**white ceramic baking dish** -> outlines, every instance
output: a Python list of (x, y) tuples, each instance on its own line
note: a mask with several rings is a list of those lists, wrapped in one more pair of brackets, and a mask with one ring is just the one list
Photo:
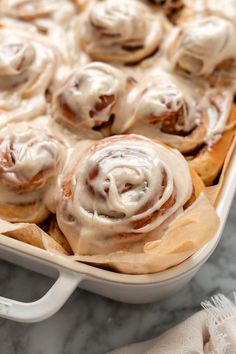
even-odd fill
[(220, 218), (220, 227), (214, 238), (194, 255), (181, 264), (170, 269), (156, 274), (144, 275), (126, 275), (96, 268), (88, 265), (70, 261), (19, 241), (3, 236), (0, 239), (0, 258), (37, 272), (50, 276), (58, 277), (54, 284), (42, 298), (32, 303), (26, 303), (20, 302), (6, 298), (0, 296), (0, 316), (6, 318), (22, 322), (35, 322), (40, 321), (49, 317), (58, 311), (78, 286), (89, 291), (123, 302), (134, 303), (146, 303), (163, 299), (173, 294), (183, 287), (196, 273), (199, 269), (208, 259), (216, 247), (222, 233), (233, 198), (236, 187), (236, 152), (234, 152), (229, 163), (222, 188), (217, 203), (217, 211)]

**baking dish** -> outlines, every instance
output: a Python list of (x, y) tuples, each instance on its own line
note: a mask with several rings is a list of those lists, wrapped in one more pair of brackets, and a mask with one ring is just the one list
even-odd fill
[(1, 236), (0, 243), (0, 258), (7, 261), (40, 273), (48, 276), (57, 277), (56, 281), (46, 294), (40, 299), (31, 303), (25, 303), (2, 297), (0, 297), (0, 316), (9, 319), (22, 322), (35, 322), (43, 320), (51, 316), (59, 310), (77, 287), (123, 302), (141, 304), (161, 300), (173, 294), (182, 288), (186, 283), (190, 281), (195, 274), (211, 255), (220, 239), (235, 192), (236, 186), (236, 152), (234, 151), (228, 164), (221, 190), (218, 196), (216, 204), (217, 212), (220, 218), (220, 226), (213, 239), (192, 256), (181, 264), (160, 273), (145, 275), (132, 275), (120, 274), (106, 270), (101, 269), (77, 262), (74, 262), (29, 245), (6, 236)]

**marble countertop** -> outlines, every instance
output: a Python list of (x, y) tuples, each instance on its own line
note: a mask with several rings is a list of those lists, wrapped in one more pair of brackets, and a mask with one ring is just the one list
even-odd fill
[[(69, 300), (59, 312), (48, 320), (34, 324), (23, 324), (0, 319), (0, 353), (5, 354), (102, 354), (126, 344), (153, 338), (200, 309), (199, 303), (214, 294), (220, 292), (231, 296), (236, 287), (236, 198), (231, 209), (227, 224), (221, 241), (213, 255), (189, 284), (175, 296), (159, 303), (143, 305), (128, 305), (109, 300), (82, 290), (76, 290)], [(0, 295), (24, 301), (33, 301), (43, 295), (52, 283), (50, 279), (17, 267), (4, 262), (0, 262)]]

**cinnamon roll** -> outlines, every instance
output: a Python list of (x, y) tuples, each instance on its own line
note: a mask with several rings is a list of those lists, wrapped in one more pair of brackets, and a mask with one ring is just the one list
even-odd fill
[(201, 180), (194, 172), (190, 170), (186, 161), (179, 152), (159, 143), (137, 135), (122, 135), (106, 138), (95, 143), (87, 142), (88, 146), (81, 148), (79, 144), (75, 149), (69, 163), (64, 172), (61, 179), (59, 200), (56, 213), (58, 224), (71, 246), (75, 254), (84, 255), (108, 254), (119, 251), (139, 252), (143, 250), (144, 244), (152, 240), (160, 240), (169, 223), (179, 215), (195, 200), (197, 196), (204, 188)]
[(40, 223), (48, 216), (49, 212), (45, 204), (44, 199), (49, 188), (54, 181), (59, 167), (62, 162), (63, 148), (58, 140), (40, 128), (31, 127), (28, 123), (9, 124), (0, 131), (0, 217), (8, 221), (15, 222), (21, 222)]
[(235, 45), (236, 31), (232, 23), (222, 18), (212, 16), (208, 17), (202, 18), (188, 22), (181, 27), (179, 29), (173, 37), (170, 44), (169, 57), (172, 68), (186, 75), (193, 76), (201, 76), (208, 77), (221, 64), (230, 60), (235, 60), (236, 56), (236, 49)]
[(224, 92), (212, 96), (211, 107), (207, 110), (211, 110), (210, 119), (208, 122), (207, 133), (203, 144), (195, 151), (193, 151), (185, 155), (188, 162), (198, 173), (204, 181), (206, 185), (212, 185), (214, 181), (219, 174), (222, 168), (234, 138), (236, 129), (236, 107), (233, 103), (230, 107), (228, 116), (227, 100), (225, 101)]
[[(72, 58), (73, 48), (70, 39), (70, 26), (77, 14), (83, 11), (86, 6), (87, 0), (49, 0), (51, 1), (43, 0), (3, 0), (0, 4), (0, 11), (7, 16), (1, 19), (1, 23), (9, 25), (9, 23), (15, 27), (26, 27), (27, 31), (35, 33), (35, 31), (46, 38), (51, 43), (53, 47), (56, 47), (63, 62), (67, 65), (71, 65), (73, 60)], [(78, 62), (78, 51), (76, 54), (76, 62)]]
[(151, 9), (147, 5), (135, 0), (106, 0), (93, 3), (91, 5), (85, 13), (84, 20), (80, 27), (80, 39), (82, 47), (85, 51), (92, 59), (106, 61), (128, 63), (134, 63), (142, 60), (157, 51), (161, 42), (163, 34), (163, 26), (161, 17), (157, 14), (152, 13)]
[(57, 62), (56, 59), (56, 54), (48, 42), (36, 34), (33, 35), (18, 29), (8, 28), (3, 28), (0, 28), (0, 121), (0, 127), (11, 121), (24, 120), (26, 121), (39, 115), (45, 113), (47, 107), (46, 92), (52, 82)]
[(89, 138), (101, 138), (102, 136), (110, 134), (110, 128), (116, 116), (120, 114), (121, 106), (124, 110), (126, 103), (126, 91), (129, 85), (129, 81), (121, 70), (115, 68), (107, 64), (98, 62), (94, 62), (74, 71), (65, 83), (54, 96), (53, 103), (53, 116), (58, 122), (67, 127), (79, 136)]
[(73, 1), (67, 0), (49, 0), (51, 1), (43, 0), (2, 0), (1, 5), (1, 10), (4, 15), (23, 21), (26, 21), (34, 24), (40, 29), (47, 29), (48, 25), (48, 22), (52, 21), (55, 23), (62, 25), (66, 24), (71, 17), (76, 13), (76, 9), (75, 5), (82, 6), (82, 0)]
[(200, 86), (195, 82), (176, 76), (158, 75), (156, 80), (149, 78), (140, 90), (141, 94), (135, 105), (135, 112), (130, 122), (127, 132), (130, 133), (142, 134), (150, 138), (157, 139), (180, 151), (191, 163), (207, 185), (212, 184), (222, 166), (233, 137), (235, 130), (236, 119), (235, 110), (231, 112), (232, 108), (233, 96), (231, 90), (225, 90), (210, 88), (204, 85)]

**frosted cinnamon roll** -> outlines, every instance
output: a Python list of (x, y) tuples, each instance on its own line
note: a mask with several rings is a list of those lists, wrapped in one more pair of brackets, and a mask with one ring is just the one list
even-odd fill
[(74, 71), (65, 83), (55, 95), (53, 102), (53, 116), (57, 121), (68, 128), (79, 136), (90, 138), (100, 138), (104, 135), (108, 135), (112, 124), (116, 116), (119, 114), (121, 106), (125, 108), (125, 96), (126, 90), (129, 84), (124, 73), (118, 69), (106, 64), (98, 62), (94, 62)]
[(54, 51), (47, 42), (35, 34), (33, 36), (29, 33), (17, 29), (9, 28), (0, 28), (0, 119), (0, 127), (11, 121), (24, 120), (28, 120), (41, 114), (45, 113), (47, 107), (46, 92), (50, 85), (53, 79), (56, 66), (56, 56)]
[(128, 129), (128, 133), (133, 133), (142, 134), (150, 138), (157, 139), (177, 149), (183, 153), (193, 150), (200, 144), (204, 138), (206, 131), (201, 123), (204, 118), (202, 113), (198, 110), (192, 87), (185, 84), (178, 85), (172, 80), (160, 76), (157, 80), (148, 79), (140, 91), (139, 99), (136, 99), (135, 112)]
[[(148, 79), (141, 91), (140, 99), (136, 101), (134, 115), (130, 122), (128, 132), (131, 133), (142, 134), (150, 138), (157, 139), (182, 152), (195, 168), (207, 185), (211, 184), (220, 170), (222, 166), (233, 136), (236, 119), (231, 113), (233, 98), (232, 92), (229, 90), (214, 89), (198, 86), (196, 82), (194, 83), (176, 76), (171, 77), (159, 75), (155, 80)], [(203, 162), (195, 164), (197, 160)], [(215, 152), (220, 150), (220, 154)]]
[(222, 18), (212, 16), (199, 19), (187, 23), (180, 28), (170, 43), (169, 57), (172, 68), (186, 75), (193, 76), (208, 76), (213, 73), (217, 66), (230, 59), (236, 59), (236, 49), (235, 44), (236, 32), (232, 23)]
[[(1, 19), (1, 23), (7, 24), (10, 22), (13, 26), (17, 27), (25, 25), (28, 31), (34, 32), (36, 31), (47, 38), (51, 43), (53, 47), (56, 47), (64, 63), (71, 66), (72, 60), (72, 51), (69, 36), (70, 31), (69, 29), (76, 15), (85, 9), (88, 0), (9, 0), (3, 0), (0, 4), (0, 12), (6, 16)], [(76, 54), (76, 61), (78, 64), (78, 51)]]
[(205, 136), (201, 145), (195, 150), (188, 152), (185, 156), (190, 166), (194, 168), (202, 178), (206, 185), (211, 185), (219, 174), (222, 168), (236, 132), (236, 105), (231, 103), (233, 102), (232, 92), (224, 90), (212, 89), (206, 95), (203, 99), (202, 108), (207, 113), (207, 123)]
[(24, 21), (30, 22), (34, 24), (43, 31), (47, 29), (50, 22), (52, 21), (56, 24), (64, 25), (68, 23), (69, 19), (76, 13), (77, 7), (82, 8), (84, 1), (80, 0), (76, 0), (72, 1), (68, 0), (49, 0), (51, 1), (43, 0), (2, 0), (1, 5), (1, 10), (4, 15), (17, 19)]
[(173, 150), (159, 143), (137, 135), (122, 135), (106, 138), (82, 148), (78, 145), (75, 149), (61, 179), (60, 195), (56, 214), (59, 227), (67, 238), (75, 254), (84, 255), (107, 254), (118, 251), (125, 251), (140, 252), (145, 242), (160, 239), (168, 224), (187, 207), (189, 201), (193, 202), (199, 192), (203, 190), (202, 180), (194, 173), (191, 174), (187, 162), (177, 150)]
[(132, 0), (105, 0), (91, 4), (85, 14), (84, 21), (80, 27), (80, 38), (82, 47), (85, 51), (92, 59), (106, 61), (130, 63), (137, 62), (151, 55), (159, 48), (163, 33), (163, 27), (161, 18), (157, 14), (153, 14), (151, 10), (144, 4), (138, 1)]
[(44, 202), (45, 195), (48, 189), (55, 179), (59, 166), (62, 161), (63, 149), (60, 143), (53, 137), (39, 128), (34, 128), (26, 123), (20, 123), (8, 125), (0, 131), (0, 218), (13, 222), (25, 222), (40, 223), (48, 216), (49, 212)]

